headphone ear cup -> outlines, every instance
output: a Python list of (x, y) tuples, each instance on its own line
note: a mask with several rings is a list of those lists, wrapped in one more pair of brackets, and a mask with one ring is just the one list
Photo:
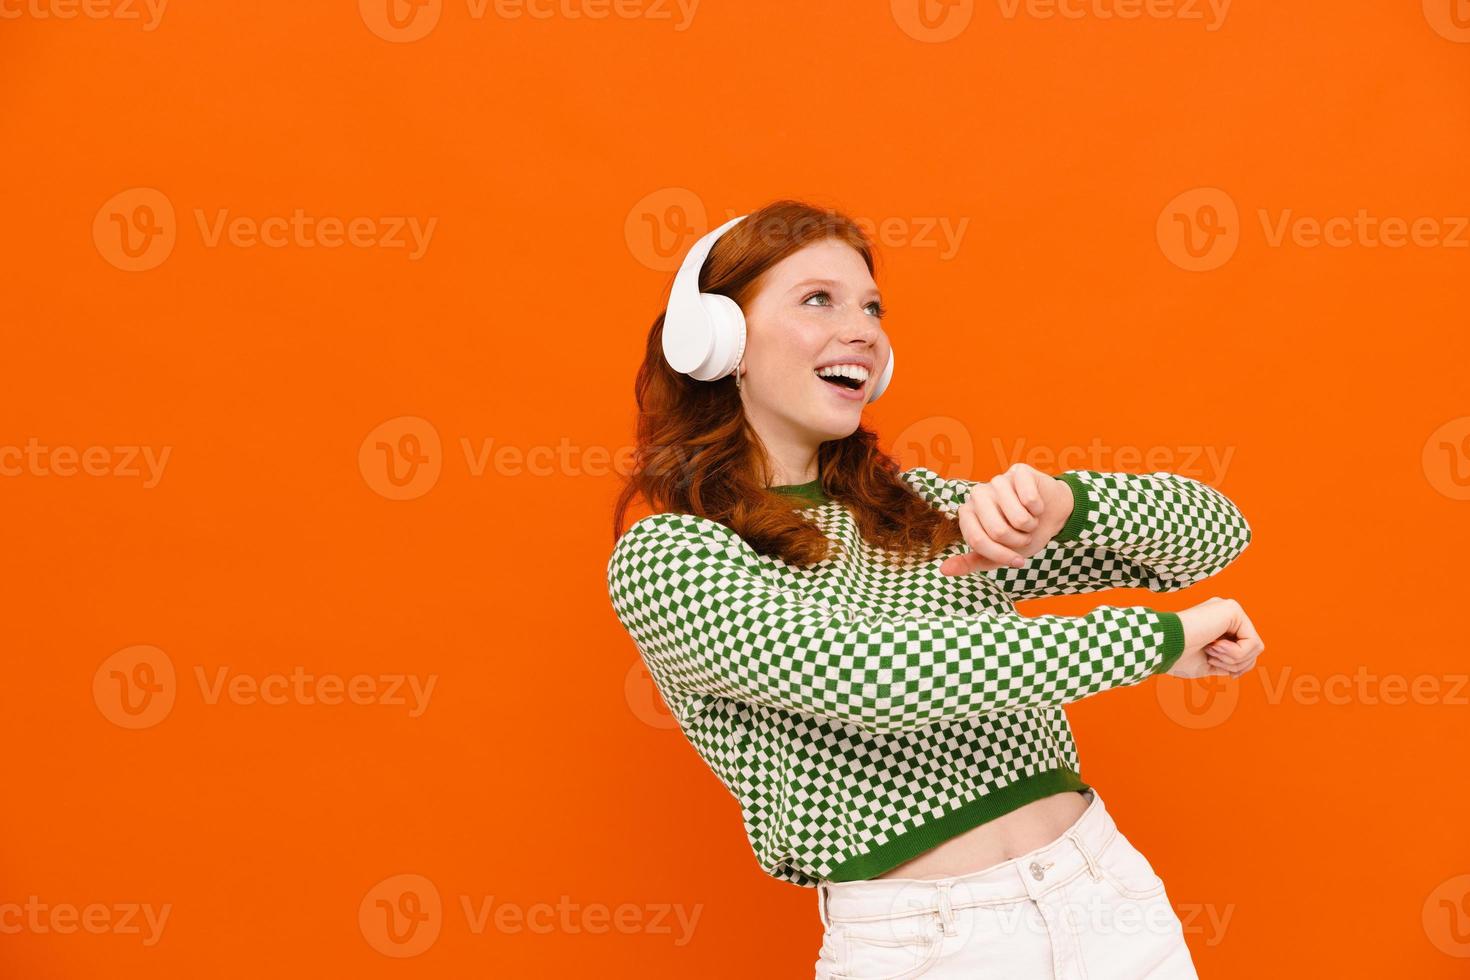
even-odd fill
[(883, 371), (875, 382), (872, 392), (867, 401), (871, 403), (877, 400), (884, 392), (891, 380), (894, 366), (894, 353), (890, 347), (890, 355)]
[(745, 348), (746, 334), (745, 318), (739, 304), (729, 297), (715, 293), (700, 293), (699, 299), (707, 317), (713, 337), (711, 353), (705, 364), (706, 369), (695, 376), (700, 380), (717, 380), (730, 374), (737, 369)]

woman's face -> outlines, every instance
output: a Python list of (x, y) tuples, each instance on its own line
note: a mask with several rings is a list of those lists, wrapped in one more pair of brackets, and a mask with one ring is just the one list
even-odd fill
[[(749, 420), (768, 445), (776, 444), (793, 451), (814, 450), (824, 441), (845, 438), (858, 428), (863, 407), (889, 357), (889, 343), (880, 321), (880, 294), (861, 255), (847, 243), (830, 238), (806, 245), (766, 271), (744, 310), (748, 329), (740, 394)], [(862, 365), (867, 375), (854, 391), (821, 379), (816, 369), (835, 364)]]

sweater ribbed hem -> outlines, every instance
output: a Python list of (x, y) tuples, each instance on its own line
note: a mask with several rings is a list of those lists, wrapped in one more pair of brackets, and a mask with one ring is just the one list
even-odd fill
[(1183, 653), (1185, 646), (1185, 636), (1181, 619), (1176, 612), (1148, 609), (1159, 617), (1161, 627), (1164, 633), (1163, 660), (1153, 673), (1163, 673), (1170, 669)]
[(964, 832), (1038, 799), (1066, 791), (1080, 791), (1090, 788), (1073, 769), (1062, 767), (1027, 776), (978, 798), (953, 811), (906, 832), (874, 849), (840, 863), (827, 876), (830, 881), (866, 880), (897, 866)]
[(1088, 514), (1093, 504), (1090, 491), (1086, 483), (1072, 473), (1064, 473), (1054, 477), (1070, 486), (1073, 492), (1074, 505), (1068, 520), (1051, 540), (1058, 542), (1064, 542), (1076, 539), (1089, 524)]

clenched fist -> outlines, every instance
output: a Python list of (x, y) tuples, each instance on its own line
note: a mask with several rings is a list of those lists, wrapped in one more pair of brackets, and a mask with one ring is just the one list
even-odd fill
[(1021, 567), (1027, 558), (1043, 550), (1071, 516), (1074, 504), (1073, 491), (1065, 482), (1019, 461), (988, 482), (975, 485), (956, 515), (970, 552), (944, 560), (938, 568), (943, 575), (957, 575), (1007, 566)]
[(1236, 600), (1213, 597), (1195, 606), (1178, 612), (1185, 635), (1185, 650), (1167, 672), (1173, 676), (1189, 679), (1212, 676), (1238, 677), (1255, 666), (1256, 660), (1265, 649), (1264, 643), (1254, 625)]

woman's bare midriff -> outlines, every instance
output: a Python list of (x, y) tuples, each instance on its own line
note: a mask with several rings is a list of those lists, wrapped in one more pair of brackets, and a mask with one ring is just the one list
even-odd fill
[(874, 877), (920, 879), (958, 876), (982, 870), (1037, 849), (1058, 839), (1085, 811), (1089, 801), (1082, 791), (1064, 791), (1033, 801), (944, 842), (918, 856)]

